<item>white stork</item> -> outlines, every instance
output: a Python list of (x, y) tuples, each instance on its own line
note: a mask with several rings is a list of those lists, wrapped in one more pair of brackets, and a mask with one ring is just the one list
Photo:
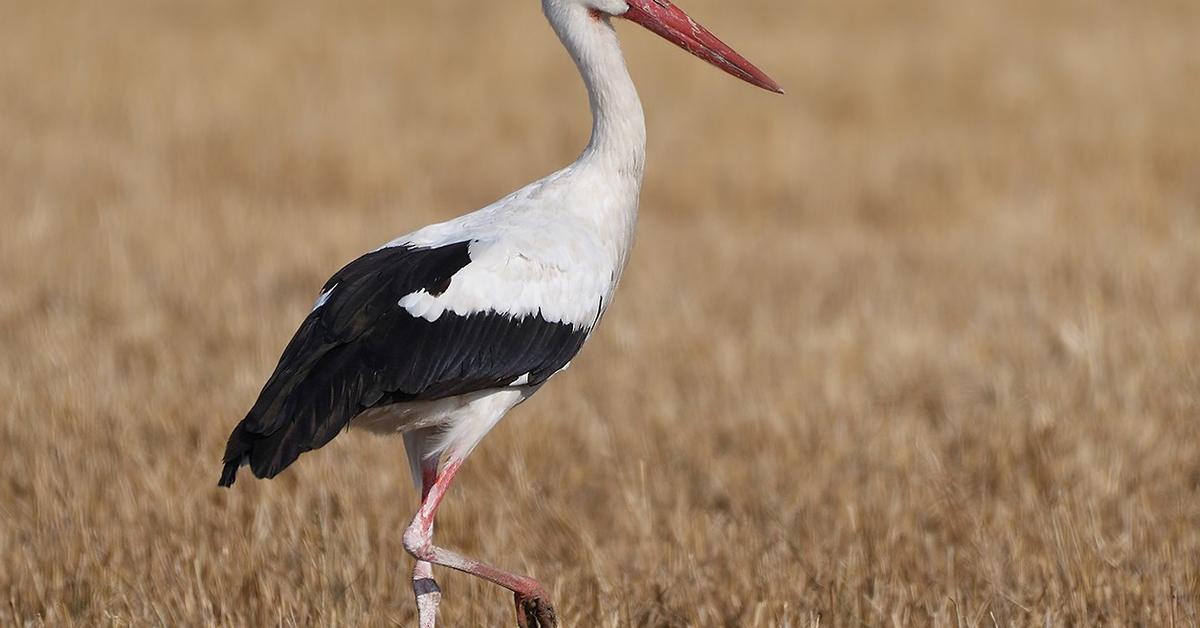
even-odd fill
[(463, 557), (433, 544), (434, 518), (445, 493), (466, 457), (508, 411), (531, 396), (573, 359), (608, 307), (631, 250), (644, 168), (645, 124), (641, 105), (610, 20), (619, 16), (643, 26), (719, 68), (758, 87), (781, 93), (779, 85), (666, 0), (542, 0), (544, 13), (575, 62), (586, 84), (594, 123), (590, 142), (576, 162), (478, 211), (404, 235), (348, 264), (329, 280), (249, 412), (229, 437), (220, 486), (232, 486), (239, 468), (247, 464), (258, 478), (273, 478), (304, 453), (322, 447), (349, 426), (403, 436), (413, 477), (421, 492), (421, 504), (402, 541), (417, 562), (412, 577), (421, 628), (433, 628), (441, 594), (431, 572), (434, 564), (476, 575), (514, 592), (519, 626), (555, 626), (558, 620), (537, 581)]

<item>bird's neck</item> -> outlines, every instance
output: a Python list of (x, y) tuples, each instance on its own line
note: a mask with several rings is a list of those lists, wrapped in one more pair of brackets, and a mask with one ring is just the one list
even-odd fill
[(587, 88), (593, 119), (593, 128), (591, 138), (578, 163), (582, 165), (602, 168), (640, 188), (644, 170), (646, 137), (645, 121), (641, 103), (626, 66), (617, 36), (608, 17), (594, 15), (578, 3), (544, 1), (545, 12), (559, 37), (577, 65)]

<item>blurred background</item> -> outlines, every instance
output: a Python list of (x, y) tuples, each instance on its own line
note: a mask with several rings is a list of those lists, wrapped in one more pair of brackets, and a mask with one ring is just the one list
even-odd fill
[[(683, 7), (787, 87), (786, 98), (755, 91), (629, 24), (617, 24), (647, 111), (649, 153), (638, 245), (613, 310), (571, 370), (501, 424), (468, 462), (439, 519), (439, 542), (540, 577), (569, 626), (1196, 625), (1200, 614), (1200, 7), (1194, 0), (907, 0), (688, 0)], [(586, 142), (590, 121), (581, 82), (533, 2), (319, 0), (0, 0), (0, 618), (0, 625), (411, 625), (415, 613), (400, 535), (416, 505), (400, 442), (350, 432), (272, 481), (215, 488), (225, 436), (249, 406), (324, 280), (345, 262), (400, 234), (481, 206), (571, 161)], [(511, 598), (501, 589), (442, 572), (447, 626), (511, 624)]]

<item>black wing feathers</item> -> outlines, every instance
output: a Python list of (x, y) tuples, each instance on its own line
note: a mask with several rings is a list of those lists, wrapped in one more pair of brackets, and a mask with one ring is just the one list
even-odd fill
[(436, 248), (393, 247), (377, 251), (352, 262), (332, 277), (322, 291), (329, 299), (307, 317), (284, 351), (276, 370), (264, 387), (256, 403), (230, 436), (220, 485), (231, 486), (241, 463), (247, 459), (257, 477), (273, 477), (305, 452), (327, 444), (364, 410), (404, 401), (431, 400), (509, 385), (514, 380), (529, 372), (529, 385), (541, 384), (575, 357), (589, 330), (546, 321), (540, 316), (510, 317), (490, 311), (461, 316), (447, 311), (435, 322), (413, 317), (397, 304), (402, 297), (422, 289), (435, 295), (447, 291), (455, 274), (470, 263), (469, 241)]

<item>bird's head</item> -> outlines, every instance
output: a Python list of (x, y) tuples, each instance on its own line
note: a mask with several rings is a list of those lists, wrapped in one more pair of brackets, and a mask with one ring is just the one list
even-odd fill
[(778, 93), (784, 93), (779, 84), (707, 30), (676, 5), (668, 0), (542, 0), (546, 9), (550, 11), (550, 5), (568, 5), (577, 10), (582, 8), (598, 19), (606, 19), (612, 17), (622, 18), (640, 25), (682, 48), (697, 57), (736, 77), (761, 88)]

